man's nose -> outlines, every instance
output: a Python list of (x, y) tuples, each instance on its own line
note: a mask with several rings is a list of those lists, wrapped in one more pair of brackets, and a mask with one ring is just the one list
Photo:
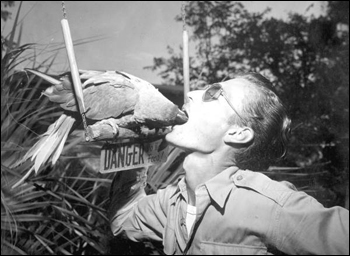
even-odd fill
[(187, 97), (185, 99), (185, 103), (189, 103), (190, 101), (194, 101), (201, 100), (202, 98), (202, 96), (204, 92), (204, 90), (193, 90), (195, 91), (191, 91), (187, 93)]

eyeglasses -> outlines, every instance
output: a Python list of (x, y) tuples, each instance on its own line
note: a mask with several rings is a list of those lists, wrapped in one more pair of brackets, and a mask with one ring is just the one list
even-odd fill
[(205, 102), (213, 101), (218, 99), (220, 95), (222, 95), (230, 106), (242, 121), (244, 120), (238, 113), (230, 102), (225, 92), (220, 84), (211, 84), (213, 85), (209, 85), (205, 92), (203, 94), (202, 100)]

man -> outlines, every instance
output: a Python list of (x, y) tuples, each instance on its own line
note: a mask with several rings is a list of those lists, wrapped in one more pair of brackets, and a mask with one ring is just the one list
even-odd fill
[(163, 242), (165, 254), (265, 254), (269, 253), (304, 254), (349, 254), (349, 211), (341, 207), (325, 208), (313, 198), (302, 192), (298, 192), (289, 182), (276, 182), (259, 172), (265, 170), (277, 158), (284, 155), (289, 131), (290, 122), (279, 99), (271, 89), (269, 81), (259, 74), (249, 73), (224, 82), (212, 85), (207, 89), (188, 93), (188, 102), (183, 106), (189, 117), (186, 124), (175, 126), (165, 138), (169, 143), (186, 151), (187, 155), (183, 163), (185, 177), (176, 184), (160, 190), (154, 195), (146, 196), (143, 190), (142, 180), (146, 178), (144, 170), (138, 170), (121, 173), (112, 186), (111, 227), (114, 234), (123, 232), (132, 240), (152, 239)]

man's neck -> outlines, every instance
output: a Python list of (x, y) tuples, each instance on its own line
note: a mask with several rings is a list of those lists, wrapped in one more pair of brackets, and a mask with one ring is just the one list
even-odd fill
[(226, 161), (228, 160), (218, 158), (215, 154), (202, 154), (197, 152), (193, 152), (188, 155), (185, 159), (183, 165), (185, 172), (185, 176), (188, 194), (189, 204), (195, 205), (195, 191), (198, 185), (202, 184), (209, 180), (229, 167), (233, 165), (231, 161)]

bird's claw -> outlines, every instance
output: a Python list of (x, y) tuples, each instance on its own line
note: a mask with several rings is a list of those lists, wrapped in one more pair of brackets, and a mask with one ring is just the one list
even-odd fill
[(115, 136), (117, 135), (119, 130), (119, 126), (114, 122), (109, 119), (104, 119), (106, 120), (102, 120), (101, 123), (107, 124), (111, 126), (113, 131), (113, 135)]

